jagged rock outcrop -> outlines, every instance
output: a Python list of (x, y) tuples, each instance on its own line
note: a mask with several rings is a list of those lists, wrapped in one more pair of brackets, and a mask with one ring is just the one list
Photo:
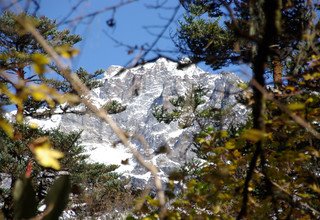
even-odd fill
[[(191, 110), (181, 110), (178, 115), (188, 121), (189, 124), (181, 125), (181, 120), (173, 120), (169, 123), (159, 122), (154, 115), (154, 110), (157, 106), (161, 106), (169, 112), (175, 108), (170, 100), (180, 97), (184, 97), (199, 85), (207, 91), (203, 98), (205, 102), (197, 106), (197, 110), (205, 109), (209, 107), (220, 108), (230, 108), (230, 114), (225, 117), (224, 124), (244, 122), (247, 111), (243, 105), (236, 103), (235, 94), (240, 90), (237, 85), (241, 80), (235, 75), (231, 73), (224, 73), (217, 75), (210, 74), (193, 65), (181, 70), (177, 68), (177, 63), (161, 58), (154, 63), (150, 63), (126, 70), (118, 66), (112, 66), (106, 71), (105, 76), (101, 81), (103, 86), (92, 91), (95, 102), (101, 106), (112, 102), (120, 104), (123, 108), (117, 114), (112, 114), (112, 118), (128, 133), (143, 136), (150, 147), (150, 156), (146, 153), (144, 148), (136, 139), (132, 140), (142, 154), (158, 166), (163, 176), (172, 170), (178, 167), (195, 156), (191, 150), (194, 134), (199, 131), (200, 125), (193, 119), (195, 112)], [(56, 121), (54, 125), (65, 131), (83, 130), (82, 139), (87, 148), (92, 160), (108, 163), (115, 163), (121, 166), (120, 171), (135, 177), (131, 184), (138, 185), (149, 179), (150, 174), (133, 159), (129, 151), (120, 145), (113, 149), (113, 144), (119, 140), (109, 126), (102, 122), (91, 113), (87, 113), (82, 115), (72, 114), (61, 115), (51, 119)], [(169, 150), (167, 154), (154, 154), (161, 146), (167, 146)], [(122, 160), (128, 159), (129, 165), (120, 165)], [(83, 106), (77, 109), (86, 110)]]

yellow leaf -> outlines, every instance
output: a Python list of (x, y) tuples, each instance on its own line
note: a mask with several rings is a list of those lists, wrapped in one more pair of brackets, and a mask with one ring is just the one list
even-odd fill
[(314, 191), (320, 194), (320, 189), (319, 185), (318, 185), (315, 183), (309, 186), (313, 191)]
[(213, 207), (213, 211), (216, 215), (217, 214), (219, 213), (221, 209), (219, 205), (217, 205)]
[(262, 139), (262, 138), (266, 136), (267, 135), (263, 132), (259, 130), (255, 129), (248, 129), (250, 130), (246, 130), (242, 135), (242, 137), (253, 142), (257, 142)]
[(221, 133), (221, 137), (224, 138), (228, 137), (228, 131), (224, 130), (222, 130)]
[(239, 88), (244, 90), (247, 89), (248, 89), (248, 84), (246, 83), (239, 83), (238, 86)]
[(235, 148), (235, 143), (232, 139), (231, 141), (228, 141), (225, 145), (226, 148), (230, 150)]
[(62, 158), (64, 155), (62, 152), (55, 150), (51, 148), (51, 144), (48, 138), (46, 137), (41, 137), (37, 139), (31, 144), (31, 147), (36, 159), (39, 164), (45, 167), (49, 167), (54, 169), (59, 170), (61, 166), (60, 165), (58, 159)]
[(6, 121), (2, 119), (0, 119), (0, 126), (3, 131), (11, 138), (13, 138), (14, 134), (14, 130), (11, 124)]
[(300, 103), (296, 102), (297, 103), (292, 103), (287, 106), (288, 108), (289, 109), (293, 111), (297, 110), (301, 110), (305, 108), (305, 104), (304, 103)]
[(46, 94), (45, 94), (41, 91), (33, 91), (35, 92), (31, 92), (33, 93), (31, 94), (35, 101), (42, 101), (46, 99)]
[(308, 74), (304, 75), (303, 74), (303, 78), (306, 80), (312, 80), (313, 79), (312, 75)]
[(50, 60), (50, 59), (43, 54), (35, 53), (37, 54), (33, 54), (31, 57), (33, 62), (37, 63), (38, 64), (43, 64), (41, 65), (49, 64)]
[(289, 92), (293, 92), (297, 89), (293, 86), (287, 86), (286, 85), (285, 90)]
[(45, 65), (40, 65), (35, 63), (35, 64), (32, 65), (32, 66), (34, 70), (37, 74), (43, 74), (44, 73), (46, 69), (45, 70)]
[(70, 47), (70, 45), (61, 45), (63, 46), (56, 47), (55, 50), (64, 58), (69, 59), (79, 54), (80, 51), (77, 49)]
[(234, 150), (236, 151), (233, 151), (233, 155), (237, 158), (240, 158), (241, 154), (238, 150)]
[(16, 115), (16, 122), (20, 124), (23, 122), (23, 114), (18, 112)]
[(71, 58), (79, 54), (79, 50), (72, 48), (72, 49), (65, 51), (61, 53), (61, 56), (67, 59)]
[(49, 58), (42, 54), (40, 54), (36, 53), (31, 56), (33, 62), (34, 62), (32, 66), (33, 66), (35, 72), (39, 74), (43, 74), (45, 71), (45, 67), (48, 63), (49, 65), (50, 60)]
[(312, 97), (309, 97), (306, 101), (305, 103), (312, 103), (314, 101)]
[(33, 122), (30, 122), (29, 125), (29, 127), (33, 129), (37, 129), (39, 127), (37, 123)]
[(63, 96), (66, 100), (67, 102), (72, 103), (76, 103), (80, 101), (79, 96), (78, 95), (70, 94), (64, 94), (64, 96)]

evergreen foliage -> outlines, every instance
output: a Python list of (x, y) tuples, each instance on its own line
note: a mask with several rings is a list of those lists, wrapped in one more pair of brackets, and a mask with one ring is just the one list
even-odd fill
[[(266, 32), (262, 27), (266, 24), (266, 19), (262, 10), (264, 1), (253, 1), (243, 0), (234, 2), (223, 1), (188, 0), (181, 1), (184, 7), (188, 12), (180, 22), (180, 26), (175, 40), (177, 45), (181, 52), (190, 56), (194, 62), (204, 61), (213, 68), (217, 69), (229, 64), (246, 63), (252, 63), (257, 55), (257, 43), (261, 41)], [(273, 78), (276, 84), (282, 84), (283, 75), (290, 76), (289, 80), (293, 79), (305, 69), (308, 59), (313, 53), (310, 47), (318, 45), (319, 29), (316, 23), (316, 17), (318, 12), (317, 6), (304, 0), (288, 1), (278, 2), (279, 6), (274, 15), (277, 21), (275, 28), (282, 31), (276, 36), (270, 36), (273, 42), (269, 55), (267, 76), (271, 71), (273, 74)], [(312, 30), (312, 35), (307, 31)], [(223, 11), (222, 8), (228, 12)]]
[(205, 103), (204, 97), (208, 91), (203, 87), (199, 85), (191, 88), (192, 89), (182, 96), (175, 97), (169, 100), (172, 106), (171, 110), (167, 109), (162, 105), (158, 105), (153, 107), (153, 114), (156, 119), (160, 122), (164, 122), (164, 123), (168, 124), (175, 120), (178, 120), (180, 126), (185, 128), (191, 126), (194, 120), (193, 114), (198, 114), (197, 107), (200, 105)]
[(124, 106), (119, 102), (116, 100), (112, 100), (108, 102), (101, 107), (108, 112), (110, 114), (116, 114), (122, 112), (126, 110), (126, 106)]
[[(71, 183), (75, 193), (81, 194), (85, 189), (94, 192), (97, 184), (103, 184), (106, 191), (112, 191), (115, 195), (119, 192), (124, 192), (123, 188), (125, 181), (120, 179), (120, 175), (113, 171), (119, 167), (115, 165), (107, 165), (96, 163), (91, 164), (87, 162), (88, 156), (85, 152), (84, 148), (79, 141), (80, 135), (79, 131), (67, 134), (57, 130), (46, 131), (36, 128), (30, 128), (29, 126), (16, 124), (15, 129), (15, 135), (17, 139), (13, 140), (6, 135), (1, 129), (0, 132), (0, 143), (2, 151), (0, 153), (0, 173), (10, 177), (12, 189), (15, 183), (25, 172), (30, 163), (32, 164), (32, 171), (30, 175), (32, 179), (32, 184), (36, 193), (36, 199), (39, 203), (46, 196), (48, 188), (52, 185), (52, 182), (56, 177), (62, 171), (67, 172), (70, 176)], [(35, 163), (31, 152), (29, 148), (33, 140), (44, 136), (48, 137), (52, 144), (53, 148), (58, 150), (66, 155), (60, 160), (61, 166), (61, 171), (56, 171), (44, 168)], [(7, 218), (11, 218), (13, 213), (12, 207), (13, 203), (10, 190), (1, 189), (1, 201), (4, 202), (2, 209)]]
[[(27, 87), (37, 85), (45, 85), (48, 91), (56, 91), (67, 94), (74, 94), (76, 93), (68, 81), (62, 78), (60, 73), (54, 62), (51, 62), (40, 44), (33, 38), (31, 34), (26, 32), (18, 21), (20, 19), (33, 24), (36, 29), (61, 56), (65, 58), (71, 58), (79, 52), (72, 46), (81, 41), (81, 36), (70, 34), (70, 30), (58, 30), (56, 22), (44, 16), (38, 17), (22, 13), (18, 15), (11, 12), (5, 11), (0, 17), (0, 63), (1, 69), (6, 72), (0, 76), (0, 83), (8, 88), (12, 93), (20, 99), (22, 99), (22, 103), (15, 103), (18, 110), (18, 114), (22, 114), (26, 116), (41, 117), (47, 117), (53, 115), (52, 107), (57, 103), (61, 103), (57, 95), (53, 95), (52, 100), (47, 100), (27, 91)], [(97, 79), (103, 74), (103, 70), (98, 70), (91, 74), (84, 69), (80, 68), (75, 72), (80, 79), (89, 89), (93, 89), (102, 85)], [(2, 106), (10, 104), (9, 99), (10, 94), (2, 92), (0, 97)], [(49, 71), (50, 69), (57, 74), (54, 78)], [(69, 110), (70, 105), (65, 105), (63, 111)], [(41, 113), (37, 112), (38, 108), (47, 109)], [(76, 100), (69, 99), (71, 104), (77, 103)], [(43, 86), (36, 90), (44, 90)]]
[[(203, 161), (190, 164), (181, 171), (171, 175), (168, 188), (174, 193), (179, 189), (179, 194), (167, 198), (172, 205), (169, 209), (167, 215), (173, 218), (187, 218), (191, 216), (196, 219), (246, 219), (316, 219), (320, 217), (319, 140), (319, 73), (318, 53), (319, 39), (318, 21), (315, 16), (319, 8), (311, 2), (296, 0), (298, 1), (283, 1), (281, 6), (278, 1), (239, 1), (229, 3), (225, 1), (181, 1), (188, 12), (178, 32), (178, 44), (183, 52), (192, 56), (195, 62), (204, 61), (215, 69), (230, 62), (242, 61), (253, 65), (252, 90), (246, 89), (244, 93), (238, 95), (238, 100), (252, 108), (252, 114), (245, 125), (223, 129), (212, 126), (207, 127), (195, 137), (196, 152)], [(215, 32), (214, 37), (206, 34), (213, 25), (226, 31), (224, 32)], [(221, 8), (229, 10), (224, 25), (216, 19), (225, 13)], [(273, 72), (273, 87), (267, 87), (264, 80)], [(203, 116), (213, 117), (217, 112), (204, 111)], [(214, 57), (211, 53), (225, 51), (226, 54)], [(223, 45), (221, 50), (214, 48), (214, 45)], [(232, 38), (226, 39), (224, 33), (229, 33)], [(287, 81), (283, 81), (283, 75), (288, 76)], [(179, 186), (173, 182), (179, 181)], [(194, 38), (200, 41), (195, 43)], [(181, 189), (180, 185), (187, 186)], [(229, 53), (224, 47), (230, 49)]]
[[(320, 180), (319, 176), (320, 128), (320, 108), (319, 87), (320, 83), (319, 28), (319, 5), (314, 1), (301, 0), (279, 1), (275, 0), (237, 1), (180, 0), (187, 12), (177, 34), (176, 43), (182, 52), (190, 56), (193, 62), (204, 61), (214, 69), (230, 64), (246, 63), (252, 67), (253, 76), (250, 84), (251, 88), (238, 95), (238, 100), (253, 110), (245, 125), (223, 127), (224, 109), (209, 108), (198, 111), (198, 107), (204, 103), (203, 97), (207, 92), (202, 88), (193, 88), (191, 92), (170, 100), (172, 106), (170, 110), (161, 105), (154, 108), (154, 115), (158, 120), (167, 123), (177, 119), (182, 129), (191, 126), (196, 120), (204, 128), (194, 138), (195, 151), (200, 159), (193, 161), (170, 175), (166, 190), (166, 213), (159, 213), (160, 201), (149, 194), (140, 200), (133, 215), (127, 219), (139, 218), (154, 219), (160, 218), (177, 219), (320, 219)], [(69, 59), (79, 52), (72, 46), (81, 40), (79, 36), (70, 34), (68, 30), (59, 31), (54, 22), (45, 17), (38, 18), (27, 14), (16, 15), (5, 11), (0, 18), (0, 66), (4, 73), (0, 77), (1, 114), (3, 105), (14, 104), (17, 109), (16, 124), (13, 125), (0, 115), (0, 160), (0, 173), (2, 177), (9, 175), (12, 181), (9, 189), (1, 189), (2, 212), (7, 219), (32, 218), (43, 200), (49, 208), (43, 213), (45, 219), (57, 219), (67, 204), (69, 188), (73, 194), (71, 198), (75, 204), (86, 204), (82, 207), (68, 207), (79, 211), (79, 216), (96, 216), (117, 206), (132, 206), (132, 196), (124, 187), (125, 181), (121, 180), (119, 174), (112, 172), (118, 167), (87, 163), (83, 148), (78, 141), (79, 133), (64, 134), (56, 130), (47, 131), (23, 125), (23, 116), (35, 114), (39, 108), (53, 109), (59, 103), (78, 103), (73, 90), (65, 80), (54, 80), (46, 75), (48, 68), (60, 73), (36, 40), (22, 28), (20, 21), (30, 22), (56, 51), (60, 56)], [(103, 71), (90, 74), (80, 68), (77, 73), (87, 86), (92, 89), (100, 85), (98, 79)], [(125, 107), (114, 100), (104, 106), (105, 110), (112, 114), (124, 111)], [(54, 179), (59, 167), (71, 176), (71, 187), (68, 176), (59, 177), (53, 184), (42, 179)], [(265, 80), (273, 73), (273, 85), (268, 87)], [(34, 67), (30, 73), (25, 68)], [(60, 94), (69, 93), (65, 98)]]
[[(118, 198), (120, 194), (127, 198), (130, 194), (124, 188), (125, 180), (120, 179), (120, 175), (114, 172), (119, 166), (94, 163), (87, 162), (88, 156), (79, 141), (81, 131), (67, 134), (57, 130), (46, 131), (35, 127), (30, 124), (24, 124), (24, 117), (28, 116), (37, 117), (49, 117), (56, 113), (57, 104), (64, 104), (59, 106), (63, 113), (70, 111), (70, 107), (79, 101), (70, 83), (61, 77), (57, 67), (36, 39), (24, 29), (22, 23), (30, 23), (58, 54), (65, 59), (70, 59), (79, 52), (73, 46), (81, 40), (80, 36), (71, 34), (69, 30), (58, 30), (56, 22), (44, 16), (38, 17), (24, 13), (18, 14), (5, 11), (0, 17), (0, 65), (1, 69), (0, 82), (0, 145), (1, 149), (0, 156), (0, 169), (1, 181), (6, 178), (7, 182), (0, 190), (1, 214), (7, 219), (29, 219), (41, 215), (41, 219), (58, 219), (62, 212), (66, 208), (70, 198), (76, 203), (84, 203), (83, 198), (92, 193), (109, 193), (91, 203), (90, 207), (97, 207), (99, 203), (109, 204), (113, 197), (117, 197), (117, 203), (125, 202)], [(103, 73), (102, 69), (91, 74), (82, 68), (75, 72), (83, 83), (91, 90), (100, 86), (99, 78)], [(13, 124), (3, 116), (3, 106), (15, 105), (17, 110)], [(76, 214), (86, 216), (90, 215), (84, 210), (78, 210)], [(38, 209), (43, 203), (47, 206), (42, 214)], [(52, 71), (56, 73), (53, 77)]]

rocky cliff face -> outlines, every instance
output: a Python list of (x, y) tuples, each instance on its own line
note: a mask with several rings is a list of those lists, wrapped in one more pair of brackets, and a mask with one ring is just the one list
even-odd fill
[[(101, 81), (103, 86), (92, 91), (96, 103), (101, 106), (121, 106), (117, 111), (113, 111), (112, 117), (127, 133), (143, 136), (151, 149), (145, 149), (134, 136), (132, 140), (141, 153), (156, 164), (164, 176), (173, 169), (178, 167), (195, 156), (191, 150), (194, 134), (200, 130), (200, 123), (194, 120), (196, 113), (209, 108), (229, 108), (228, 115), (224, 117), (223, 124), (244, 122), (247, 110), (240, 104), (236, 103), (235, 95), (239, 90), (237, 84), (242, 81), (235, 75), (231, 73), (223, 73), (218, 75), (208, 74), (194, 65), (181, 70), (177, 69), (176, 63), (161, 58), (154, 63), (149, 63), (132, 69), (121, 71), (122, 67), (112, 66), (106, 71), (105, 76)], [(118, 139), (107, 124), (106, 125), (89, 112), (82, 115), (68, 114), (61, 116), (55, 116), (45, 122), (37, 122), (45, 126), (53, 122), (63, 131), (83, 130), (82, 139), (87, 148), (92, 160), (107, 163), (120, 164), (119, 171), (132, 176), (137, 185), (149, 179), (150, 174), (135, 162), (129, 151), (120, 145), (114, 146)], [(172, 102), (182, 96), (186, 101), (195, 89), (200, 87), (205, 91), (201, 97), (203, 101), (192, 110)], [(171, 113), (178, 109), (172, 120), (159, 122), (155, 115), (155, 108)], [(157, 150), (165, 145), (169, 151), (165, 154), (155, 154)], [(78, 106), (78, 110), (86, 111), (83, 106)], [(128, 161), (128, 165), (123, 165), (124, 161)]]

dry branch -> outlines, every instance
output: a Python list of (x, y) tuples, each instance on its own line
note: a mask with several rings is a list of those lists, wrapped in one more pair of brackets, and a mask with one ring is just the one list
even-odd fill
[(137, 150), (133, 144), (129, 141), (124, 131), (123, 131), (103, 108), (98, 107), (90, 100), (91, 96), (90, 91), (81, 81), (76, 74), (72, 73), (66, 65), (62, 63), (59, 56), (56, 52), (47, 42), (42, 36), (28, 20), (22, 18), (18, 18), (17, 21), (34, 37), (53, 60), (56, 64), (62, 75), (66, 80), (68, 80), (81, 99), (81, 102), (87, 106), (95, 115), (101, 119), (106, 123), (110, 125), (111, 128), (126, 147), (129, 148), (133, 155), (139, 163), (152, 173), (151, 174), (154, 176), (154, 181), (160, 205), (160, 217), (163, 218), (166, 212), (165, 201), (165, 197), (164, 192), (160, 178), (158, 175), (158, 170), (156, 166), (151, 163), (146, 161), (143, 157)]

